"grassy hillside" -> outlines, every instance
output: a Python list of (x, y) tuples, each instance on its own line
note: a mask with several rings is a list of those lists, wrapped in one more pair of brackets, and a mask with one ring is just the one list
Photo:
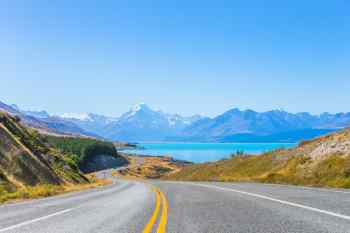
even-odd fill
[(42, 136), (35, 131), (22, 126), (18, 117), (13, 117), (0, 111), (0, 202), (5, 200), (19, 197), (23, 198), (35, 196), (49, 195), (56, 192), (59, 192), (68, 187), (83, 185), (87, 185), (92, 182), (81, 173), (70, 153), (65, 153), (53, 147), (47, 142), (45, 137)]
[(276, 183), (303, 185), (350, 188), (350, 128), (343, 131), (319, 138), (315, 140), (303, 142), (296, 148), (287, 150), (278, 150), (256, 156), (237, 156), (229, 159), (211, 163), (200, 164), (188, 166), (176, 173), (170, 175), (166, 179), (177, 180), (206, 181), (250, 181)]

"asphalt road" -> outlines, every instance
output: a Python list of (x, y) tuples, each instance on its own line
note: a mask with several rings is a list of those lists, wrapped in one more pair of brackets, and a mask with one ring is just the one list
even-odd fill
[(350, 190), (339, 190), (319, 189), (277, 185), (242, 183), (199, 183), (152, 181), (146, 182), (117, 180), (114, 184), (106, 187), (21, 203), (0, 205), (0, 232), (29, 233), (147, 233), (155, 232), (160, 233), (261, 233), (272, 233), (299, 232), (312, 233), (316, 232), (345, 233), (350, 232)]

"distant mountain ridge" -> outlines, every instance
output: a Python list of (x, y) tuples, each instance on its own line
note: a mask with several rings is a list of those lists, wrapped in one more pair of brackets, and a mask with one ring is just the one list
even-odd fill
[(46, 111), (24, 111), (20, 109), (15, 105), (8, 105), (0, 101), (0, 110), (11, 114), (12, 115), (20, 117), (20, 118), (25, 125), (37, 129), (43, 133), (54, 134), (75, 135), (93, 137), (98, 137), (98, 135), (84, 130), (72, 122), (71, 121), (67, 121), (61, 118), (49, 115)]
[(280, 110), (269, 111), (260, 113), (252, 110), (248, 110), (242, 111), (236, 108), (228, 111), (214, 118), (198, 121), (185, 129), (182, 133), (180, 140), (186, 139), (204, 141), (229, 142), (275, 142), (277, 141), (292, 142), (315, 137), (340, 129), (350, 126), (350, 113), (343, 113), (333, 114), (325, 113), (318, 116), (307, 113), (297, 113), (295, 114)]
[[(92, 113), (66, 113), (58, 116), (49, 114), (45, 111), (32, 111), (22, 110), (18, 107), (14, 107), (0, 102), (0, 110), (2, 110), (21, 117), (27, 125), (36, 128), (55, 133), (65, 133), (104, 138), (112, 140), (137, 142), (140, 141), (161, 141), (170, 136), (174, 136), (180, 134), (183, 129), (198, 120), (202, 119), (201, 115), (196, 115), (188, 117), (184, 117), (178, 114), (170, 114), (155, 110), (143, 103), (134, 106), (127, 112), (118, 117), (109, 117)], [(28, 119), (32, 119), (35, 123), (28, 121)]]
[(232, 109), (214, 118), (205, 117), (198, 115), (187, 117), (182, 116), (178, 114), (169, 114), (158, 110), (154, 110), (144, 103), (139, 104), (133, 107), (127, 112), (118, 117), (111, 117), (90, 113), (66, 113), (59, 116), (55, 116), (51, 115), (45, 111), (24, 111), (14, 105), (7, 105), (0, 102), (0, 109), (17, 115), (21, 115), (29, 125), (37, 128), (46, 127), (54, 131), (99, 137), (113, 140), (134, 142), (167, 141), (196, 142), (297, 142), (301, 140), (307, 140), (350, 126), (350, 113), (336, 113), (338, 114), (325, 113), (318, 115), (313, 115), (307, 112), (299, 113), (291, 113), (281, 110), (276, 110), (264, 112), (258, 112), (251, 110), (241, 110), (237, 108)]

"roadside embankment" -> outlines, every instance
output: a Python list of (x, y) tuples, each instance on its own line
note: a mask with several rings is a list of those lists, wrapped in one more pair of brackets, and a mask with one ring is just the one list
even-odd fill
[[(77, 154), (63, 150), (49, 142), (48, 137), (40, 134), (36, 130), (23, 126), (20, 118), (12, 116), (4, 112), (0, 112), (0, 202), (18, 199), (26, 199), (49, 196), (64, 192), (73, 191), (100, 186), (110, 183), (108, 180), (101, 180), (89, 175), (84, 175), (79, 168), (77, 158), (79, 158)], [(105, 151), (107, 147), (98, 143), (90, 146), (86, 147), (85, 153), (82, 153), (84, 156), (81, 161), (85, 161), (100, 150)], [(69, 142), (76, 139), (68, 138)], [(70, 146), (66, 144), (67, 148)]]
[(350, 188), (350, 128), (345, 130), (309, 141), (300, 143), (296, 148), (285, 150), (277, 150), (262, 154), (253, 156), (236, 156), (232, 158), (215, 162), (187, 166), (177, 172), (169, 174), (165, 179), (184, 181), (248, 181), (300, 185), (326, 187)]

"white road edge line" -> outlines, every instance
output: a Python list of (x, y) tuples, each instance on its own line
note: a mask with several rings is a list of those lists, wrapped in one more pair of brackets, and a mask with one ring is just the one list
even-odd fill
[(333, 212), (320, 209), (300, 204), (295, 203), (274, 198), (258, 194), (243, 191), (229, 188), (225, 188), (214, 185), (196, 184), (192, 183), (190, 184), (204, 187), (217, 189), (225, 191), (229, 191), (254, 197), (271, 201), (286, 205), (287, 205), (304, 209), (324, 214), (329, 215), (335, 217), (341, 218), (346, 220), (350, 220), (350, 216), (345, 215)]
[(320, 191), (325, 192), (342, 193), (346, 194), (350, 194), (350, 192), (349, 191), (335, 190), (328, 189), (322, 188), (308, 187), (302, 186), (290, 185), (276, 184), (264, 183), (263, 185), (271, 186), (282, 187), (298, 189), (309, 190)]
[(65, 213), (72, 211), (74, 209), (68, 209), (61, 211), (45, 216), (31, 220), (20, 223), (15, 225), (0, 229), (0, 232), (3, 232), (17, 228), (34, 223), (40, 221), (45, 220), (52, 217), (64, 214)]

